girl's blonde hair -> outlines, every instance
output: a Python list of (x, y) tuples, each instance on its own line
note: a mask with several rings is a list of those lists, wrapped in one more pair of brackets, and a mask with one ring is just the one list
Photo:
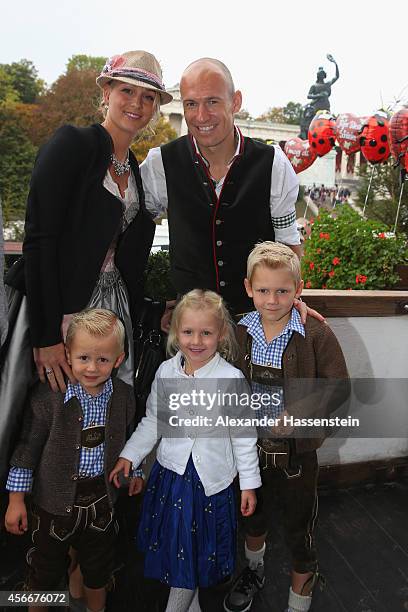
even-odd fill
[(234, 331), (234, 324), (221, 296), (214, 292), (209, 290), (194, 289), (183, 296), (176, 306), (172, 316), (171, 324), (167, 342), (167, 351), (169, 355), (174, 355), (179, 349), (177, 338), (180, 326), (181, 317), (186, 309), (190, 309), (200, 311), (209, 309), (219, 321), (221, 329), (221, 337), (218, 347), (218, 351), (225, 360), (230, 361), (237, 359), (239, 350)]

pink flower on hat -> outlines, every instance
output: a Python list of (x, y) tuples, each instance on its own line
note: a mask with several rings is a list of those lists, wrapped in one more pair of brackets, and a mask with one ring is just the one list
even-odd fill
[(109, 58), (104, 67), (102, 71), (102, 73), (110, 73), (114, 70), (121, 67), (122, 66), (126, 63), (126, 58), (121, 55), (115, 55), (110, 58)]

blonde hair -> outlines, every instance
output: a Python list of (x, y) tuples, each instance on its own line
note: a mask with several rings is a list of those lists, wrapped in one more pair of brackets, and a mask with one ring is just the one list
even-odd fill
[(298, 256), (287, 246), (283, 244), (269, 241), (256, 244), (250, 253), (247, 260), (247, 280), (251, 283), (254, 272), (257, 266), (262, 265), (271, 269), (287, 269), (292, 275), (297, 287), (301, 281), (301, 268)]
[(112, 335), (116, 338), (120, 351), (124, 351), (125, 343), (125, 329), (123, 323), (115, 313), (106, 309), (88, 308), (78, 313), (74, 314), (67, 330), (66, 345), (70, 346), (77, 331), (83, 331), (94, 337), (102, 337)]
[(238, 356), (238, 345), (235, 337), (234, 324), (221, 296), (214, 292), (209, 290), (194, 289), (183, 296), (176, 306), (172, 316), (171, 324), (167, 342), (167, 351), (169, 355), (174, 355), (179, 349), (177, 338), (180, 326), (181, 317), (186, 309), (190, 309), (200, 311), (207, 309), (211, 311), (218, 320), (221, 328), (221, 338), (218, 347), (218, 351), (227, 361), (234, 361)]

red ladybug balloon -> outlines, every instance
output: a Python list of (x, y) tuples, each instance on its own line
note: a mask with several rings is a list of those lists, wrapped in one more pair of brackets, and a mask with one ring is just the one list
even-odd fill
[(330, 113), (322, 111), (318, 113), (311, 122), (308, 134), (308, 139), (312, 149), (320, 157), (325, 155), (331, 150), (335, 143), (335, 119)]
[(378, 111), (376, 114), (368, 118), (363, 127), (360, 138), (360, 143), (361, 151), (366, 159), (373, 164), (384, 162), (389, 157), (390, 151), (388, 134), (389, 126), (389, 121), (386, 113), (382, 111)]
[(360, 149), (360, 136), (364, 121), (362, 118), (350, 113), (345, 113), (338, 116), (335, 123), (335, 134), (340, 147), (347, 155), (356, 152)]
[(396, 160), (403, 167), (407, 165), (408, 135), (408, 108), (404, 108), (394, 114), (391, 118), (389, 125), (390, 148), (393, 156)]
[(296, 173), (300, 172), (312, 165), (316, 158), (316, 154), (310, 147), (309, 140), (303, 140), (298, 137), (296, 137), (286, 141), (284, 150)]

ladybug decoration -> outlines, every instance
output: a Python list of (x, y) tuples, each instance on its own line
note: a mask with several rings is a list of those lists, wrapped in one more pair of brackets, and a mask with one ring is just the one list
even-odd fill
[(309, 127), (308, 138), (311, 147), (317, 156), (321, 157), (328, 153), (331, 150), (335, 143), (335, 119), (330, 113), (323, 111), (316, 114)]
[(345, 113), (338, 116), (335, 123), (335, 130), (336, 138), (342, 150), (348, 155), (357, 152), (360, 148), (360, 135), (364, 121), (362, 118), (350, 113)]
[(391, 152), (397, 163), (401, 165), (406, 171), (408, 168), (408, 108), (404, 108), (394, 114), (391, 118), (389, 125), (389, 130), (390, 146)]
[(315, 152), (311, 148), (308, 140), (303, 140), (298, 137), (289, 139), (285, 144), (284, 150), (296, 173), (296, 174), (304, 170), (313, 164), (317, 156)]
[(361, 151), (368, 162), (373, 164), (385, 162), (389, 156), (390, 152), (388, 133), (389, 127), (389, 122), (387, 114), (383, 111), (379, 111), (372, 116), (368, 118), (363, 126), (360, 138), (360, 145)]

